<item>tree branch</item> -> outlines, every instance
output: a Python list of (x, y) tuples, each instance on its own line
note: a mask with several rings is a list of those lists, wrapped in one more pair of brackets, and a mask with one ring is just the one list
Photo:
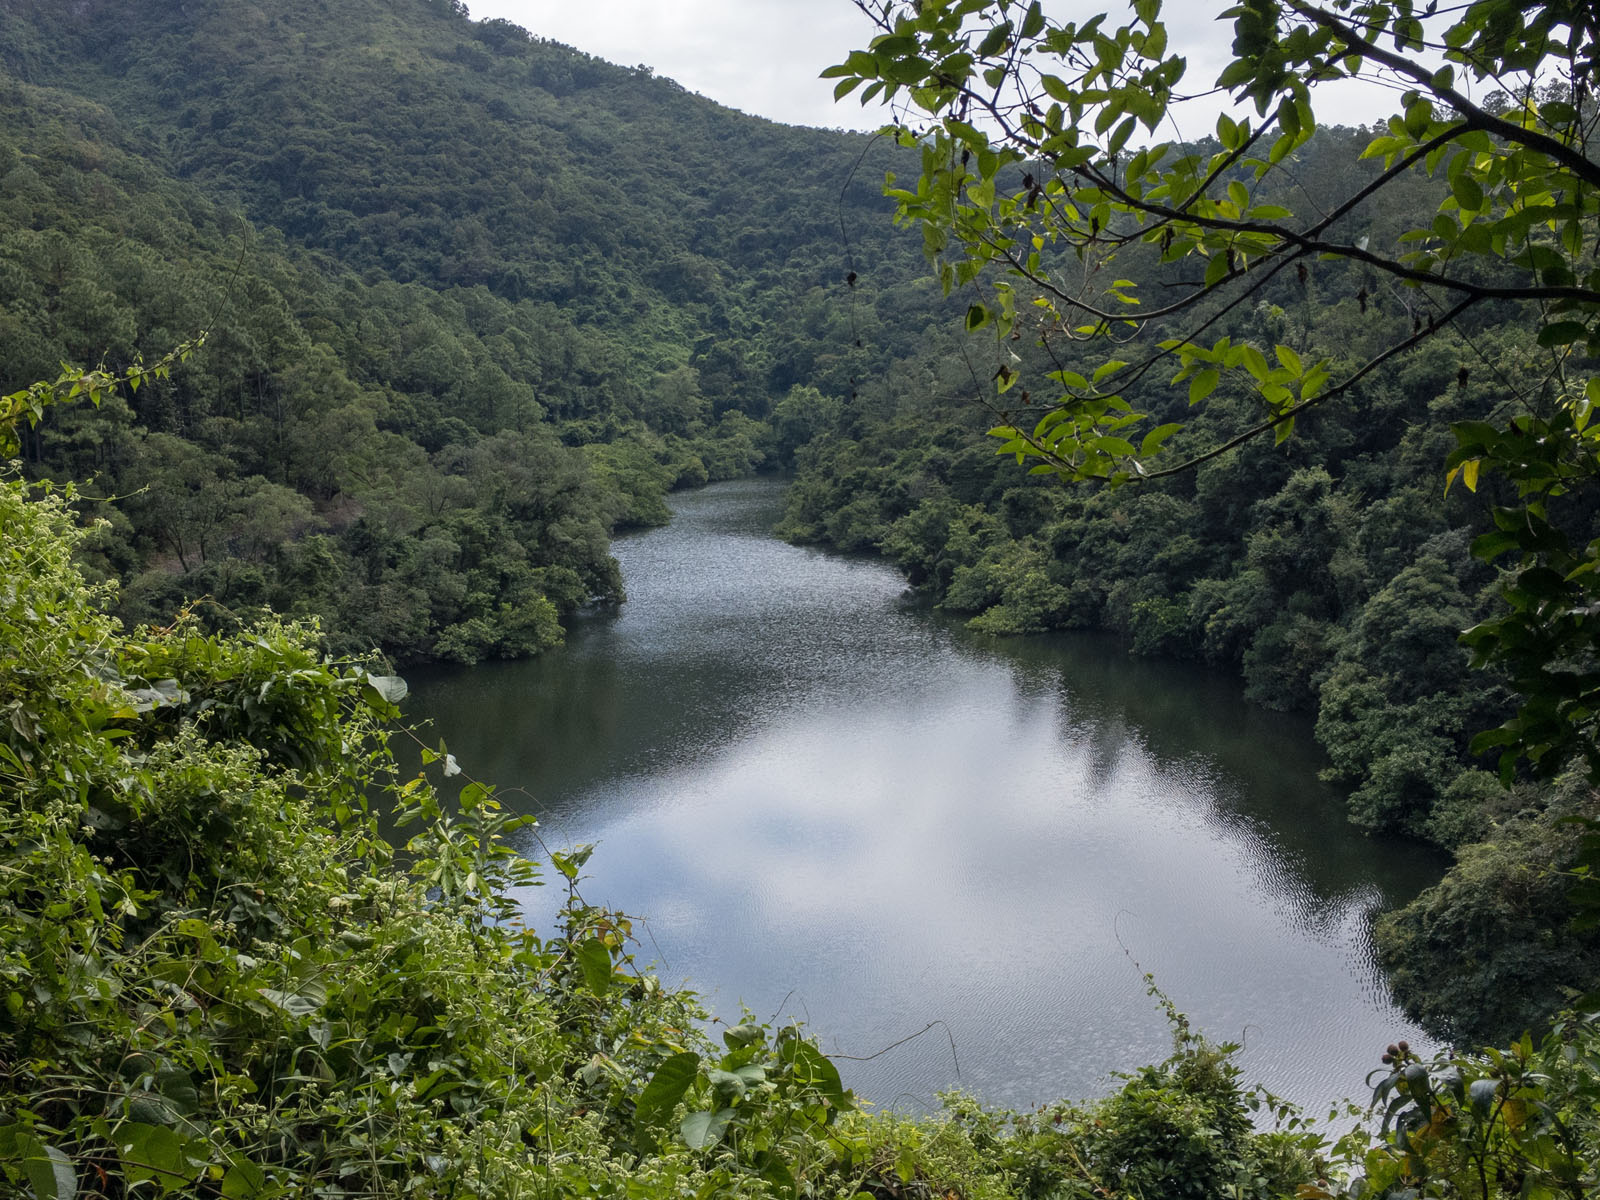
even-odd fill
[(1372, 359), (1353, 375), (1335, 387), (1290, 407), (1269, 420), (1248, 429), (1208, 451), (1174, 466), (1145, 474), (1141, 478), (1151, 480), (1168, 477), (1187, 472), (1273, 429), (1303, 412), (1335, 398), (1351, 388), (1384, 363), (1432, 336), (1472, 305), (1478, 302), (1478, 298), (1469, 296), (1460, 301), (1438, 321), (1431, 323)]
[(1454, 88), (1438, 86), (1434, 81), (1434, 74), (1419, 64), (1367, 40), (1334, 14), (1296, 0), (1283, 0), (1293, 12), (1336, 33), (1359, 57), (1372, 59), (1420, 85), (1430, 94), (1446, 101), (1467, 120), (1470, 126), (1545, 154), (1592, 187), (1600, 188), (1600, 166), (1558, 139), (1534, 130), (1530, 130), (1490, 114)]

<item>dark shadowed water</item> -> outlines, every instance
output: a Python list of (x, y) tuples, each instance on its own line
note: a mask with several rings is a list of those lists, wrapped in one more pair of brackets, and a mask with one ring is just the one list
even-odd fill
[[(581, 621), (565, 650), (538, 660), (415, 677), (411, 716), (427, 716), (473, 776), (526, 791), (550, 843), (600, 842), (583, 887), (586, 898), (648, 917), (641, 953), (668, 983), (688, 980), (720, 1015), (803, 1018), (831, 1054), (866, 1057), (936, 1021), (934, 1031), (868, 1061), (839, 1058), (846, 1082), (874, 1103), (914, 1102), (956, 1085), (1010, 1106), (1107, 1092), (1113, 1073), (1165, 1057), (1170, 1035), (1139, 974), (1143, 969), (1212, 1038), (1243, 1042), (1246, 1075), (1303, 1104), (1358, 1096), (1386, 1041), (1429, 1042), (1394, 1009), (1371, 952), (1370, 915), (1435, 881), (1442, 865), (1416, 846), (1363, 839), (1344, 823), (1340, 798), (1316, 780), (1319, 758), (1306, 723), (1246, 706), (1233, 679), (1128, 657), (1116, 643), (1094, 636), (1001, 640), (979, 638), (911, 601), (889, 566), (787, 545), (767, 534), (781, 507), (781, 484), (752, 480), (675, 496), (673, 525), (616, 542), (630, 598), (619, 615)], [(556, 899), (554, 885), (527, 900), (536, 921)]]

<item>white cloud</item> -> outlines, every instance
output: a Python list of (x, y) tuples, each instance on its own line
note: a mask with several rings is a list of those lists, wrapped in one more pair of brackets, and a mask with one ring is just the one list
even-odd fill
[(650, 65), (656, 72), (725, 105), (787, 123), (865, 129), (875, 128), (882, 119), (851, 102), (834, 107), (831, 81), (818, 79), (819, 72), (871, 38), (872, 30), (865, 17), (847, 0), (599, 0), (577, 5), (568, 0), (469, 0), (473, 18), (505, 18), (537, 34), (623, 65)]
[[(819, 72), (867, 43), (876, 31), (851, 0), (589, 0), (468, 0), (475, 19), (505, 18), (537, 34), (625, 66), (644, 65), (726, 106), (786, 123), (857, 129), (874, 129), (885, 120), (882, 108), (863, 109), (852, 96), (834, 105), (831, 81), (818, 79)], [(1206, 93), (1230, 54), (1232, 24), (1215, 16), (1226, 8), (1221, 0), (1167, 3), (1164, 13), (1171, 46), (1190, 60), (1184, 91)], [(1397, 92), (1367, 83), (1349, 83), (1318, 89), (1317, 106), (1322, 121), (1370, 124), (1398, 108)], [(1209, 132), (1227, 99), (1209, 96), (1188, 107), (1176, 128), (1169, 125), (1159, 136), (1197, 137)], [(1083, 21), (1106, 6), (1094, 0), (1059, 0), (1047, 5), (1055, 19)], [(1127, 5), (1112, 5), (1113, 22), (1127, 19)]]

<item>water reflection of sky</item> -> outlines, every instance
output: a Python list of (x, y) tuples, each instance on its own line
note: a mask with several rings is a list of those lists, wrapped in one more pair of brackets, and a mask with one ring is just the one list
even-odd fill
[(758, 534), (772, 513), (773, 486), (741, 483), (681, 497), (674, 526), (618, 543), (630, 597), (620, 617), (589, 623), (563, 655), (419, 682), (419, 699), (473, 773), (538, 794), (547, 838), (599, 842), (585, 896), (648, 917), (646, 950), (667, 980), (689, 979), (722, 1015), (802, 1016), (833, 1053), (865, 1056), (937, 1020), (946, 1028), (868, 1062), (841, 1062), (850, 1083), (878, 1103), (963, 1084), (993, 1101), (1023, 1105), (1106, 1090), (1110, 1074), (1164, 1056), (1169, 1042), (1158, 1008), (1144, 993), (1141, 967), (1212, 1037), (1246, 1041), (1243, 1066), (1275, 1090), (1310, 1103), (1356, 1092), (1383, 1043), (1402, 1035), (1426, 1042), (1393, 1011), (1371, 957), (1368, 922), (1373, 907), (1432, 876), (1413, 850), (1364, 841), (1343, 825), (1302, 727), (1245, 708), (1225, 682), (1130, 659), (1096, 639), (983, 643), (902, 602), (900, 580), (882, 565), (788, 547)]

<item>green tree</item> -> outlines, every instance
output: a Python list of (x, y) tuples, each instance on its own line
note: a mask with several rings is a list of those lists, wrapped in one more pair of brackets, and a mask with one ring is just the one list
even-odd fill
[(1564, 872), (1577, 861), (1581, 833), (1570, 823), (1512, 819), (1495, 831), (1492, 840), (1465, 847), (1454, 871), (1414, 903), (1379, 920), (1375, 932), (1381, 960), (1397, 990), (1408, 997), (1412, 1009), (1431, 1026), (1447, 1032), (1455, 1041), (1473, 1044), (1510, 1040), (1548, 1020), (1552, 997), (1576, 997), (1588, 989), (1600, 968), (1600, 929), (1574, 925), (1575, 910)]
[[(825, 75), (839, 79), (837, 94), (890, 101), (901, 141), (922, 155), (917, 179), (888, 182), (901, 221), (918, 226), (945, 291), (972, 287), (966, 329), (995, 328), (1001, 340), (990, 405), (1003, 450), (1041, 474), (1119, 484), (1183, 474), (1257, 438), (1287, 439), (1298, 417), (1355, 395), (1407, 352), (1456, 326), (1471, 345), (1470, 313), (1511, 308), (1526, 314), (1537, 368), (1512, 383), (1491, 421), (1456, 423), (1448, 478), (1474, 490), (1493, 473), (1496, 533), (1478, 541), (1478, 556), (1510, 562), (1506, 612), (1476, 627), (1469, 640), (1479, 660), (1504, 662), (1525, 696), (1519, 716), (1478, 744), (1502, 747), (1507, 774), (1520, 757), (1549, 770), (1576, 752), (1600, 776), (1600, 674), (1593, 653), (1600, 614), (1600, 545), (1588, 542), (1589, 497), (1600, 473), (1590, 415), (1600, 391), (1588, 360), (1600, 352), (1600, 279), (1591, 232), (1600, 213), (1600, 165), (1595, 155), (1600, 18), (1588, 3), (1486, 0), (1437, 13), (1406, 0), (1248, 0), (1231, 8), (1233, 55), (1213, 84), (1235, 100), (1205, 141), (1156, 140), (1157, 131), (1185, 127), (1183, 95), (1206, 91), (1163, 24), (1160, 0), (1135, 0), (1132, 21), (1115, 29), (1105, 13), (1080, 22), (1057, 22), (1037, 0), (857, 0), (881, 33)], [(1397, 85), (1399, 114), (1362, 138), (1364, 166), (1311, 197), (1292, 180), (1297, 158), (1318, 131), (1317, 88), (1355, 76)], [(1325, 355), (1269, 296), (1346, 286), (1360, 311), (1388, 331), (1353, 363)], [(1378, 234), (1354, 235), (1355, 220), (1388, 194), (1411, 196), (1418, 181), (1432, 181), (1433, 199)], [(1020, 335), (1043, 345), (1045, 367), (1033, 372), (1007, 348)], [(1224, 422), (1171, 419), (1210, 400)], [(1177, 438), (1182, 454), (1161, 452), (1187, 422), (1206, 439)], [(1254, 313), (1248, 335), (1221, 322)], [(1477, 359), (1462, 357), (1462, 386)]]

